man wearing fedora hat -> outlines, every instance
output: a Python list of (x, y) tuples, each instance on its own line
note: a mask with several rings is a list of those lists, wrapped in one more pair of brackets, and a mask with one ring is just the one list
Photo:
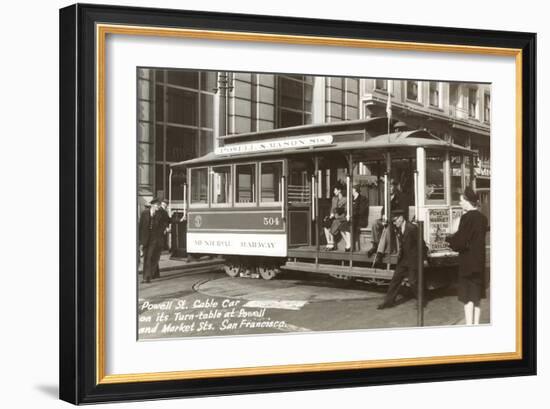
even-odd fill
[(150, 208), (144, 210), (141, 214), (139, 224), (139, 235), (140, 251), (143, 255), (143, 276), (142, 283), (150, 283), (158, 263), (164, 230), (159, 211), (158, 212), (160, 201), (156, 198), (150, 201)]
[(396, 231), (398, 254), (396, 268), (383, 302), (377, 308), (382, 309), (389, 308), (395, 305), (395, 301), (400, 290), (404, 280), (407, 279), (414, 293), (416, 294), (416, 287), (418, 267), (418, 227), (405, 219), (403, 210), (396, 210), (391, 212), (391, 219)]
[[(381, 261), (386, 253), (390, 253), (392, 250), (390, 247), (391, 238), (393, 238), (392, 232), (381, 217), (374, 221), (371, 227), (372, 239), (372, 247), (367, 253), (368, 257), (375, 255), (374, 262), (377, 263)], [(402, 211), (404, 219), (408, 220), (408, 212), (409, 204), (406, 196), (401, 191), (399, 187), (399, 183), (393, 178), (390, 183), (390, 212), (392, 213), (397, 210)], [(381, 215), (384, 215), (385, 211), (385, 207), (382, 207)]]
[(160, 277), (160, 270), (159, 266), (160, 256), (163, 250), (167, 249), (167, 234), (169, 230), (171, 220), (168, 211), (168, 199), (164, 199), (159, 202), (159, 206), (156, 213), (159, 217), (161, 226), (162, 234), (159, 245), (158, 252), (156, 255), (156, 265), (155, 265), (152, 277), (154, 279)]

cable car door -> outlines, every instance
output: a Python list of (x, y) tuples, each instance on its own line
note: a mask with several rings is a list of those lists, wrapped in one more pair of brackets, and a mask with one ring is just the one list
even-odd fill
[(286, 197), (288, 209), (288, 247), (294, 247), (307, 246), (312, 244), (312, 219), (311, 215), (312, 209), (312, 189), (313, 161), (311, 157), (305, 157), (303, 158), (293, 158), (288, 160), (288, 174), (286, 186)]

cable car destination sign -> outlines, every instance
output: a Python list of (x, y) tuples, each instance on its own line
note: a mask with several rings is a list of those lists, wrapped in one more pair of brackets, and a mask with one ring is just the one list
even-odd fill
[(240, 144), (232, 144), (225, 146), (215, 148), (215, 154), (232, 154), (249, 153), (269, 151), (296, 148), (294, 149), (328, 145), (333, 142), (333, 135), (312, 135), (312, 136), (271, 140)]

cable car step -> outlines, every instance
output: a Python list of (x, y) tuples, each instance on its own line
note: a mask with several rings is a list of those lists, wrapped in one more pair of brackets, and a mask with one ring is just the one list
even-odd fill
[(385, 279), (390, 280), (393, 276), (394, 270), (365, 267), (354, 267), (325, 264), (320, 264), (316, 265), (312, 263), (288, 261), (280, 268), (287, 270), (294, 270), (324, 274), (330, 275), (337, 274), (353, 277)]

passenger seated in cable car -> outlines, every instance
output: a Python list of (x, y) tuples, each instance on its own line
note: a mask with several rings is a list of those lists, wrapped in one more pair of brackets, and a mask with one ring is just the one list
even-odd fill
[(354, 241), (354, 245), (358, 246), (359, 237), (361, 228), (365, 228), (368, 226), (369, 208), (369, 201), (368, 197), (361, 194), (361, 185), (354, 185), (352, 191), (353, 206), (352, 217), (353, 217), (352, 222), (352, 236)]
[[(375, 261), (381, 261), (385, 253), (391, 253), (393, 248), (395, 251), (395, 235), (392, 228), (388, 224), (386, 220), (381, 218), (375, 220), (371, 228), (372, 234), (372, 248), (366, 253), (371, 258), (376, 252), (376, 257)], [(390, 183), (390, 205), (391, 211), (397, 210), (402, 211), (405, 218), (407, 219), (409, 203), (406, 196), (402, 193), (396, 180), (392, 179)], [(385, 215), (385, 209), (383, 206), (382, 209), (381, 215)]]
[(324, 230), (327, 243), (326, 250), (336, 250), (335, 237), (341, 235), (345, 243), (345, 251), (351, 251), (351, 242), (350, 225), (347, 219), (347, 203), (345, 186), (338, 182), (334, 187), (330, 215), (325, 219)]

